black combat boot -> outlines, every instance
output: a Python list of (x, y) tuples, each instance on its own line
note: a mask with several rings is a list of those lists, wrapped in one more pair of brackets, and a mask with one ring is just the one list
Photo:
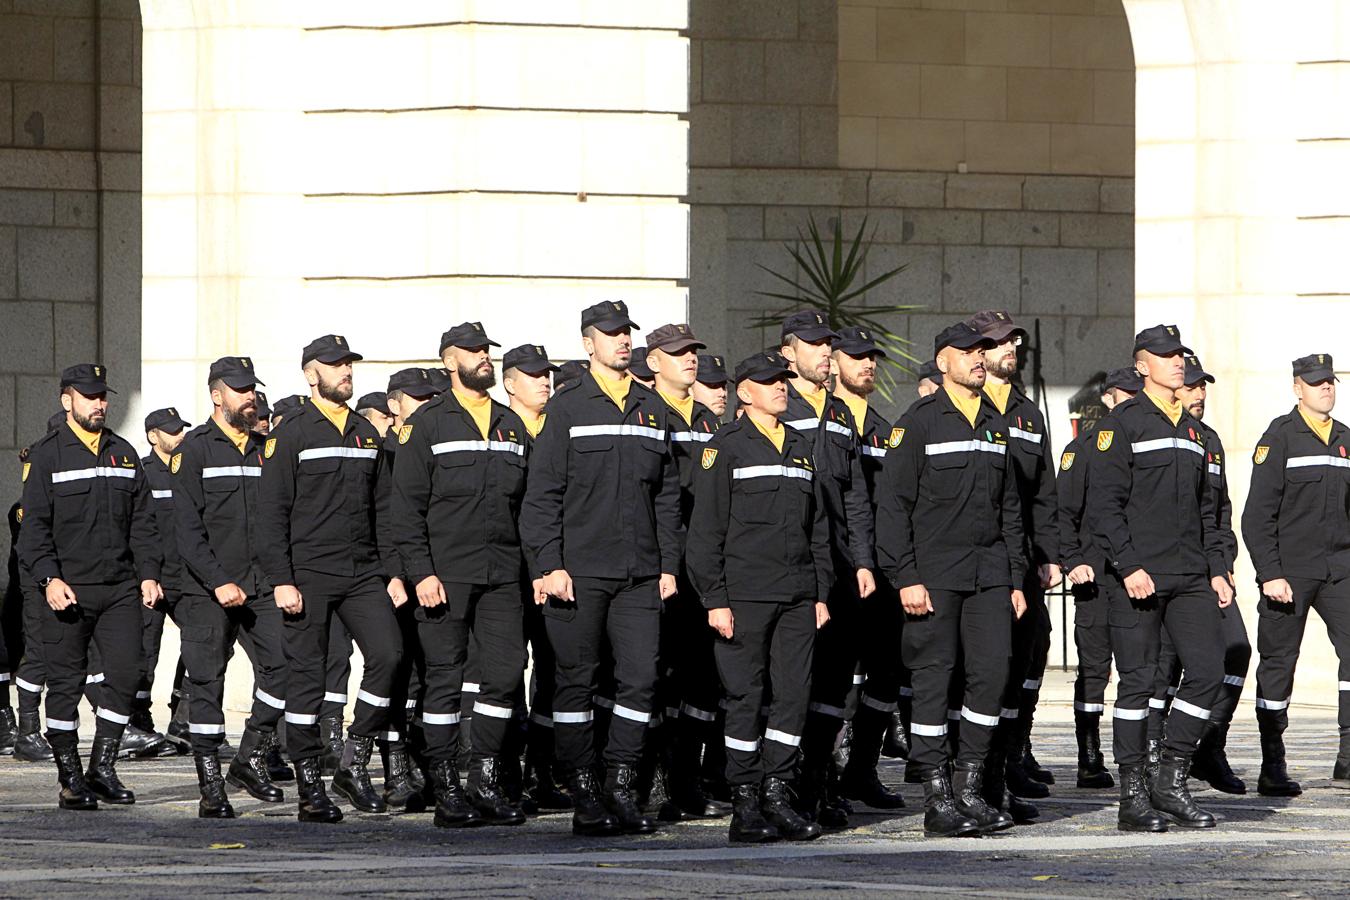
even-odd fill
[(319, 757), (311, 757), (294, 762), (298, 796), (298, 821), (332, 824), (342, 821), (343, 813), (330, 799), (325, 789), (322, 778), (321, 763)]
[(764, 818), (777, 832), (782, 839), (796, 841), (812, 840), (824, 833), (820, 823), (809, 821), (800, 816), (793, 807), (793, 793), (787, 782), (781, 779), (771, 777), (764, 780), (760, 796), (761, 810)]
[(684, 726), (677, 734), (672, 754), (669, 787), (672, 800), (684, 816), (699, 819), (724, 817), (731, 811), (728, 805), (712, 798), (704, 790), (700, 776), (701, 751), (703, 742), (698, 733)]
[(1333, 768), (1332, 787), (1344, 789), (1350, 788), (1350, 728), (1341, 728), (1340, 733), (1340, 740), (1338, 754)]
[(283, 782), (295, 780), (293, 771), (283, 755), (280, 735), (276, 731), (264, 733), (266, 751), (265, 756), (266, 767), (270, 778), (273, 782)]
[(390, 812), (398, 814), (425, 812), (426, 804), (421, 791), (414, 782), (411, 774), (413, 769), (406, 745), (395, 743), (381, 745), (384, 774), (383, 798), (387, 808)]
[(1034, 756), (1030, 734), (1032, 722), (1029, 717), (1023, 728), (1023, 739), (1021, 751), (1021, 764), (1023, 769), (1031, 779), (1046, 785), (1055, 784), (1054, 774), (1048, 769), (1040, 764)]
[(983, 768), (983, 763), (959, 763), (955, 764), (952, 787), (954, 803), (958, 813), (976, 822), (982, 833), (991, 833), (1013, 827), (1014, 823), (1012, 816), (986, 803), (981, 793)]
[(198, 818), (233, 819), (236, 814), (227, 797), (224, 780), (221, 773), (219, 757), (214, 754), (193, 754), (198, 778), (201, 797), (199, 803)]
[(905, 767), (903, 781), (907, 784), (921, 784), (925, 783), (924, 772), (924, 767), (916, 762), (911, 758), (907, 758)]
[(20, 706), (18, 720), (17, 735), (13, 753), (15, 760), (27, 762), (39, 762), (53, 759), (53, 750), (39, 730), (39, 713), (35, 710), (29, 711)]
[(1216, 825), (1215, 816), (1198, 808), (1189, 793), (1186, 783), (1190, 761), (1189, 757), (1164, 749), (1161, 754), (1158, 773), (1149, 782), (1150, 802), (1153, 808), (1171, 822), (1183, 827), (1194, 828), (1210, 828)]
[(1005, 777), (1005, 751), (1000, 745), (999, 737), (996, 732), (993, 744), (986, 759), (982, 774), (982, 785), (981, 794), (987, 805), (992, 809), (1006, 811), (1012, 818), (1015, 824), (1030, 824), (1039, 817), (1039, 810), (1034, 804), (1016, 797), (1007, 791)]
[(119, 744), (119, 753), (122, 758), (135, 757), (153, 757), (157, 755), (160, 748), (167, 742), (164, 735), (147, 731), (139, 727), (133, 723), (129, 723), (125, 728)]
[(246, 728), (237, 751), (227, 768), (226, 777), (231, 785), (242, 789), (257, 800), (270, 803), (282, 802), (285, 798), (282, 789), (273, 784), (266, 761), (266, 738), (260, 732)]
[(908, 717), (903, 713), (900, 707), (890, 714), (881, 754), (889, 758), (908, 759), (910, 750), (908, 723)]
[(1281, 732), (1262, 732), (1260, 740), (1262, 755), (1262, 761), (1258, 783), (1258, 793), (1263, 796), (1292, 797), (1302, 794), (1301, 784), (1289, 778), (1286, 765), (1285, 748)]
[(98, 809), (97, 797), (86, 781), (78, 754), (78, 743), (73, 739), (69, 746), (57, 747), (53, 755), (57, 766), (59, 782), (61, 788), (58, 804), (61, 809), (89, 811)]
[(13, 710), (8, 707), (0, 708), (0, 755), (13, 755), (18, 732), (17, 721)]
[(1024, 744), (1019, 740), (1013, 740), (1010, 751), (1006, 755), (1005, 773), (1008, 790), (1015, 796), (1032, 799), (1048, 798), (1050, 792), (1047, 784), (1032, 777), (1025, 766)]
[(840, 790), (844, 797), (861, 802), (875, 809), (891, 810), (904, 808), (905, 804), (902, 796), (886, 787), (879, 779), (877, 768), (888, 719), (887, 715), (861, 705), (853, 720), (852, 741), (848, 762), (841, 777)]
[(350, 735), (344, 745), (341, 762), (332, 782), (333, 789), (345, 797), (360, 811), (368, 813), (383, 813), (388, 810), (383, 799), (375, 790), (371, 782), (368, 767), (374, 747), (374, 737)]
[(1167, 820), (1151, 806), (1146, 769), (1141, 766), (1120, 766), (1121, 796), (1118, 815), (1118, 830), (1130, 832), (1145, 832), (1158, 833), (1167, 831)]
[(132, 727), (152, 736), (157, 739), (152, 745), (143, 750), (134, 752), (133, 755), (143, 758), (168, 757), (177, 755), (177, 748), (167, 740), (166, 735), (157, 731), (149, 705), (150, 701), (146, 699), (136, 700), (136, 704), (144, 704), (132, 714), (128, 729), (123, 738), (123, 756), (127, 755), (127, 739)]
[(1192, 759), (1190, 777), (1206, 782), (1216, 790), (1230, 794), (1245, 794), (1247, 790), (1246, 784), (1233, 771), (1226, 755), (1226, 741), (1230, 723), (1216, 723), (1210, 720), (1206, 725), (1202, 738)]
[(85, 776), (90, 788), (101, 799), (112, 804), (127, 805), (135, 803), (135, 794), (122, 784), (115, 769), (115, 764), (119, 750), (119, 739), (115, 737), (96, 737), (91, 750), (90, 762)]
[(935, 837), (977, 836), (981, 834), (979, 823), (963, 814), (956, 808), (952, 785), (945, 766), (924, 768), (925, 810), (924, 825), (925, 835)]
[[(557, 811), (573, 808), (571, 799), (560, 787), (554, 775), (551, 743), (552, 738), (550, 733), (538, 739), (532, 731), (526, 750), (526, 780), (529, 785), (527, 794), (539, 811)], [(547, 741), (548, 747), (540, 746)]]
[(841, 770), (835, 765), (835, 760), (832, 755), (827, 760), (824, 791), (816, 820), (823, 826), (836, 829), (848, 828), (849, 818), (853, 811), (851, 804), (843, 795), (841, 787)]
[(759, 785), (745, 784), (732, 787), (733, 807), (728, 835), (730, 843), (764, 843), (777, 841), (780, 836), (777, 829), (767, 821), (761, 809)]
[(1105, 767), (1100, 738), (1100, 713), (1075, 712), (1075, 727), (1078, 749), (1077, 787), (1088, 789), (1108, 789), (1114, 787), (1114, 781), (1110, 773)]
[(436, 803), (433, 822), (436, 826), (452, 828), (473, 827), (485, 824), (482, 816), (469, 801), (460, 785), (458, 768), (454, 760), (436, 759), (430, 762), (428, 774), (431, 788), (434, 793)]
[(477, 757), (471, 760), (469, 777), (466, 791), (469, 801), (482, 816), (485, 824), (491, 825), (512, 826), (523, 824), (526, 820), (525, 814), (508, 800), (500, 782), (500, 763), (496, 758)]
[(634, 785), (636, 778), (636, 768), (630, 765), (621, 764), (610, 768), (606, 778), (603, 801), (605, 807), (617, 820), (623, 833), (632, 834), (649, 834), (655, 832), (657, 827), (656, 821), (643, 814), (637, 803)]
[(572, 827), (573, 834), (579, 836), (607, 836), (620, 834), (623, 830), (619, 819), (608, 812), (600, 797), (594, 774), (590, 769), (581, 769), (572, 773), (569, 783), (574, 813)]
[(176, 702), (173, 706), (171, 718), (165, 733), (165, 742), (172, 746), (178, 755), (185, 755), (192, 752), (188, 720), (189, 702), (187, 696), (179, 694), (175, 698)]
[(1149, 738), (1147, 741), (1147, 760), (1145, 768), (1145, 774), (1148, 779), (1152, 779), (1156, 774), (1158, 770), (1162, 751), (1162, 743), (1160, 739)]
[(334, 775), (340, 766), (344, 747), (344, 743), (342, 735), (342, 720), (340, 716), (326, 715), (319, 719), (320, 739), (324, 749), (321, 759), (322, 769), (322, 775)]

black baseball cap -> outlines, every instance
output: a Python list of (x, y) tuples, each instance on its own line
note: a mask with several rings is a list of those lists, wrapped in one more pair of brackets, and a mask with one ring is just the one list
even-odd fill
[(1333, 357), (1329, 354), (1313, 354), (1294, 360), (1292, 364), (1293, 376), (1301, 379), (1307, 384), (1315, 384), (1330, 380), (1338, 381), (1334, 373)]
[(1015, 324), (1007, 311), (1001, 310), (984, 310), (973, 315), (964, 321), (985, 337), (991, 339), (997, 343), (1001, 343), (1016, 334), (1026, 340), (1027, 336), (1026, 330)]
[(448, 370), (442, 367), (434, 367), (427, 370), (428, 375), (428, 379), (432, 387), (439, 393), (445, 393), (452, 390), (453, 384), (452, 378)]
[(1136, 335), (1133, 353), (1137, 353), (1142, 350), (1161, 356), (1169, 356), (1177, 353), (1192, 354), (1192, 350), (1183, 344), (1177, 326), (1173, 325), (1158, 325), (1143, 330)]
[(649, 380), (654, 378), (654, 373), (646, 362), (647, 352), (647, 347), (643, 346), (632, 347), (628, 371), (635, 377)]
[(174, 407), (155, 409), (144, 418), (144, 428), (146, 432), (156, 429), (167, 433), (175, 434), (188, 427), (188, 423), (184, 421)]
[(1134, 366), (1129, 366), (1111, 370), (1107, 375), (1103, 384), (1103, 393), (1112, 389), (1118, 389), (1133, 393), (1137, 393), (1143, 389), (1143, 379)]
[(646, 336), (646, 347), (674, 354), (693, 348), (706, 349), (706, 345), (696, 337), (687, 323), (661, 325)]
[(303, 407), (307, 399), (301, 395), (295, 395), (294, 394), (282, 398), (275, 403), (272, 410), (272, 418), (283, 417), (296, 413)]
[(261, 419), (265, 418), (270, 420), (272, 413), (267, 396), (263, 391), (255, 391), (255, 407), (258, 417)]
[(541, 375), (547, 372), (558, 371), (559, 367), (551, 363), (543, 345), (524, 344), (506, 351), (502, 363), (503, 370), (515, 368), (529, 375)]
[(1185, 369), (1184, 384), (1189, 387), (1203, 382), (1214, 383), (1216, 379), (1204, 370), (1197, 356), (1188, 353), (1185, 358)]
[(608, 333), (617, 332), (624, 328), (635, 329), (639, 327), (629, 316), (629, 312), (625, 301), (606, 301), (594, 304), (581, 312), (581, 327), (583, 331), (589, 327), (595, 327), (601, 331)]
[(796, 312), (784, 319), (781, 330), (782, 340), (784, 344), (791, 335), (809, 343), (816, 343), (826, 338), (837, 339), (840, 335), (830, 327), (824, 313), (815, 309)]
[(363, 356), (351, 350), (344, 336), (330, 334), (318, 338), (310, 342), (304, 349), (301, 362), (302, 368), (310, 362), (315, 361), (328, 365), (335, 365), (345, 362), (362, 360)]
[(90, 396), (103, 393), (117, 393), (108, 387), (106, 379), (107, 373), (107, 368), (100, 364), (84, 363), (65, 368), (62, 372), (60, 382), (60, 388), (72, 387), (83, 395)]
[(555, 381), (558, 386), (578, 380), (584, 374), (589, 371), (589, 360), (571, 360), (563, 363), (559, 368)]
[(944, 376), (938, 368), (935, 360), (929, 360), (921, 365), (916, 377), (917, 382), (926, 379), (932, 381), (936, 384), (941, 384)]
[(208, 384), (220, 380), (233, 389), (243, 391), (260, 384), (266, 384), (257, 377), (250, 357), (243, 357), (227, 356), (216, 360), (210, 367), (208, 377)]
[(457, 347), (463, 349), (476, 349), (486, 347), (499, 347), (500, 345), (487, 337), (481, 322), (464, 322), (451, 328), (442, 334), (439, 353), (443, 354), (448, 347)]
[(67, 421), (67, 415), (64, 411), (60, 411), (50, 416), (47, 422), (46, 431), (50, 432), (58, 428)]
[(874, 332), (868, 328), (857, 326), (847, 326), (839, 330), (839, 335), (832, 345), (832, 349), (843, 352), (847, 355), (860, 358), (866, 356), (873, 355), (883, 358), (887, 357), (886, 352), (877, 345), (875, 341)]
[(963, 350), (971, 349), (982, 344), (991, 344), (991, 339), (983, 335), (966, 322), (962, 321), (948, 327), (938, 334), (935, 339), (934, 350), (935, 356), (948, 346)]
[(785, 360), (779, 353), (772, 351), (765, 351), (750, 356), (738, 363), (735, 370), (735, 378), (737, 382), (748, 380), (763, 383), (769, 383), (791, 377), (792, 373)]
[(433, 385), (426, 369), (418, 367), (411, 367), (397, 371), (391, 375), (387, 384), (386, 401), (387, 395), (399, 391), (416, 398), (429, 397), (441, 392)]
[(392, 416), (387, 404), (387, 394), (383, 392), (372, 392), (361, 396), (358, 400), (355, 408), (358, 413), (365, 409), (372, 409), (380, 412), (388, 416)]
[(701, 354), (698, 358), (698, 368), (696, 377), (697, 381), (707, 385), (716, 385), (725, 384), (728, 380), (723, 356)]

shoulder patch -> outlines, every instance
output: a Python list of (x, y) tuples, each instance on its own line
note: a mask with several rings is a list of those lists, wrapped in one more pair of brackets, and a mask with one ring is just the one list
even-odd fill
[(712, 469), (719, 450), (712, 448), (707, 448), (703, 450), (701, 461), (701, 465), (703, 469)]
[(1262, 465), (1266, 460), (1270, 450), (1270, 446), (1257, 446), (1253, 456), (1253, 463), (1256, 465)]
[(398, 427), (397, 432), (397, 438), (400, 445), (406, 444), (410, 437), (414, 426), (410, 424), (405, 424)]
[(1061, 471), (1068, 471), (1073, 465), (1076, 453), (1072, 451), (1065, 451), (1062, 456), (1060, 465)]
[(31, 462), (23, 462), (22, 468), (21, 481), (26, 482), (27, 479), (31, 470)]
[(270, 438), (265, 442), (264, 455), (265, 458), (269, 459), (273, 456), (277, 442), (277, 438)]
[(182, 458), (182, 453), (175, 453), (172, 457), (170, 463), (170, 468), (171, 474), (177, 474), (181, 466)]
[(905, 432), (905, 428), (901, 427), (896, 427), (891, 430), (887, 443), (888, 447), (893, 448), (898, 447), (904, 438)]
[(1102, 452), (1108, 451), (1112, 444), (1114, 436), (1114, 431), (1110, 430), (1098, 431), (1096, 445), (1098, 450)]
[(24, 514), (24, 510), (20, 507), (16, 509), (15, 515), (17, 522), (21, 524), (23, 522)]

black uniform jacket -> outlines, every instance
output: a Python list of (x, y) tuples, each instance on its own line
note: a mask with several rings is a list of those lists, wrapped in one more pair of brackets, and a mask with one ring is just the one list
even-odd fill
[(1091, 463), (1095, 454), (1096, 428), (1095, 422), (1068, 443), (1062, 452), (1056, 482), (1058, 504), (1057, 508), (1059, 561), (1066, 573), (1084, 564), (1092, 567), (1096, 578), (1104, 577), (1106, 554), (1097, 543), (1086, 515), (1087, 493), (1091, 488)]
[(153, 452), (142, 458), (142, 465), (151, 495), (151, 506), (156, 524), (162, 558), (160, 581), (164, 590), (171, 596), (182, 591), (183, 565), (176, 542), (174, 486), (170, 468)]
[(732, 598), (738, 602), (790, 602), (804, 600), (826, 602), (834, 577), (828, 541), (828, 524), (813, 487), (815, 476), (809, 437), (786, 427), (782, 452), (750, 421), (744, 417), (725, 427), (704, 447), (695, 481), (695, 508), (688, 538), (687, 563), (691, 579), (706, 609), (728, 607)]
[(667, 406), (657, 393), (633, 382), (621, 410), (602, 390), (590, 372), (560, 389), (548, 403), (546, 424), (534, 443), (520, 519), (520, 534), (532, 576), (563, 568), (572, 576), (627, 579), (678, 573), (683, 551), (679, 475), (671, 449)]
[(1226, 453), (1218, 433), (1209, 426), (1201, 422), (1206, 448), (1206, 474), (1209, 486), (1214, 495), (1215, 512), (1217, 517), (1215, 523), (1222, 546), (1226, 567), (1225, 572), (1233, 572), (1238, 552), (1238, 542), (1232, 527), (1232, 506), (1228, 490)]
[(1028, 565), (1024, 555), (1020, 500), (1015, 475), (1009, 468), (1007, 426), (992, 403), (981, 402), (973, 427), (943, 389), (914, 403), (903, 415), (893, 433), (878, 490), (878, 554), (887, 577), (897, 589), (921, 584), (930, 589), (969, 591), (1001, 586), (1020, 587)]
[(1260, 583), (1290, 577), (1338, 581), (1350, 576), (1350, 448), (1350, 434), (1343, 423), (1333, 420), (1329, 444), (1323, 444), (1296, 409), (1272, 421), (1254, 451), (1250, 488), (1242, 516), (1243, 538)]
[(877, 502), (877, 485), (882, 472), (892, 429), (891, 423), (883, 417), (869, 404), (867, 408), (859, 439), (860, 443), (861, 466), (874, 520)]
[(174, 471), (177, 541), (187, 574), (183, 582), (184, 593), (211, 596), (216, 588), (233, 582), (250, 597), (263, 593), (268, 582), (258, 564), (261, 554), (258, 516), (265, 438), (255, 433), (248, 434), (243, 454), (214, 420), (210, 420), (189, 432), (170, 466)]
[(874, 524), (862, 462), (861, 443), (850, 412), (843, 400), (833, 396), (826, 397), (823, 415), (818, 418), (811, 404), (789, 383), (787, 410), (781, 418), (785, 426), (808, 435), (813, 441), (813, 457), (818, 477), (816, 489), (829, 523), (836, 575), (853, 583), (852, 569), (875, 567), (873, 538)]
[(1205, 436), (1202, 424), (1184, 410), (1175, 426), (1152, 400), (1141, 394), (1116, 406), (1098, 425), (1091, 466), (1092, 485), (1087, 495), (1088, 516), (1098, 542), (1106, 552), (1109, 565), (1122, 579), (1141, 569), (1153, 574), (1218, 576), (1227, 572), (1223, 540), (1219, 530), (1216, 492), (1212, 489), (1207, 471)]
[(681, 520), (687, 526), (694, 506), (693, 483), (703, 449), (721, 426), (720, 420), (704, 405), (695, 401), (690, 423), (686, 424), (679, 412), (669, 406), (667, 419), (670, 435), (672, 452), (678, 468), (681, 491)]
[(349, 411), (342, 434), (312, 401), (288, 417), (277, 431), (265, 438), (260, 508), (256, 515), (259, 537), (257, 548), (264, 576), (272, 586), (295, 584), (296, 569), (354, 578), (382, 573), (375, 535), (374, 488), (380, 437), (374, 426), (362, 416)]
[(97, 454), (91, 453), (67, 425), (47, 433), (32, 446), (24, 478), (22, 502), (24, 517), (17, 547), (21, 564), (38, 583), (54, 576), (72, 584), (114, 584), (131, 580), (159, 580), (163, 556), (151, 506), (150, 489), (135, 449), (124, 439), (107, 428), (100, 433)]
[(1031, 561), (1038, 565), (1056, 561), (1059, 556), (1056, 514), (1057, 502), (1054, 479), (1055, 469), (1044, 414), (1020, 388), (1013, 384), (1003, 417), (1007, 425), (1009, 453), (1018, 481), (1025, 549)]
[(446, 392), (426, 404), (397, 432), (398, 448), (394, 463), (392, 535), (413, 585), (432, 574), (449, 583), (504, 584), (518, 581), (521, 574), (521, 547), (517, 524), (525, 489), (530, 440), (520, 416), (495, 400), (491, 406), (487, 440), (454, 393)]

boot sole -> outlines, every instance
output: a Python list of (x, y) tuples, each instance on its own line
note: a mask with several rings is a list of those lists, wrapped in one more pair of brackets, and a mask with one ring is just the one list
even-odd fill
[(95, 800), (88, 803), (73, 804), (75, 803), (68, 804), (63, 801), (58, 801), (58, 807), (61, 809), (75, 811), (97, 811), (99, 808), (97, 801)]
[(199, 809), (198, 818), (205, 819), (232, 819), (236, 818), (236, 813), (231, 807), (227, 810), (219, 811), (206, 811)]
[(1270, 790), (1266, 790), (1258, 789), (1258, 795), (1264, 797), (1291, 798), (1299, 796), (1304, 792), (1301, 789), (1296, 791)]
[(99, 801), (115, 805), (134, 805), (135, 801), (135, 797), (127, 798), (114, 798), (95, 791)]
[(1116, 786), (1114, 779), (1109, 777), (1104, 779), (1100, 778), (1092, 779), (1078, 779), (1076, 785), (1079, 789), (1111, 789)]
[(244, 791), (254, 798), (262, 802), (273, 803), (279, 803), (285, 800), (284, 794), (274, 797), (264, 796), (257, 792), (241, 779), (231, 774), (227, 774), (225, 779), (227, 783)]
[(733, 837), (729, 836), (729, 843), (738, 844), (764, 844), (776, 842), (780, 840), (780, 836), (776, 835), (763, 835), (761, 836), (737, 836)]
[(1166, 833), (1169, 827), (1164, 823), (1160, 823), (1155, 826), (1150, 826), (1126, 824), (1118, 823), (1117, 830), (1123, 832), (1146, 833)]
[(300, 814), (298, 816), (298, 821), (307, 823), (326, 824), (335, 824), (340, 823), (344, 818), (339, 810), (337, 816), (322, 815), (324, 816)]
[(389, 812), (386, 806), (382, 803), (378, 804), (367, 804), (363, 801), (359, 801), (343, 788), (335, 783), (332, 785), (334, 792), (340, 795), (350, 803), (354, 809), (360, 812), (370, 814), (381, 814)]
[(438, 815), (434, 817), (433, 823), (436, 827), (449, 828), (472, 828), (484, 826), (489, 824), (481, 818), (477, 818), (462, 820), (448, 820)]
[[(1230, 786), (1221, 785), (1210, 780), (1207, 784), (1213, 789), (1222, 793), (1237, 796), (1248, 794), (1245, 785), (1240, 789), (1235, 789)], [(1346, 786), (1350, 786), (1349, 782)]]
[(948, 838), (973, 837), (981, 837), (982, 833), (978, 827), (965, 828), (945, 832), (941, 831), (931, 831), (927, 829), (924, 830), (925, 837)]
[(1159, 814), (1165, 817), (1172, 824), (1178, 827), (1200, 829), (1213, 828), (1217, 826), (1217, 821), (1213, 820), (1206, 822), (1192, 822), (1182, 819), (1175, 815), (1159, 810)]

